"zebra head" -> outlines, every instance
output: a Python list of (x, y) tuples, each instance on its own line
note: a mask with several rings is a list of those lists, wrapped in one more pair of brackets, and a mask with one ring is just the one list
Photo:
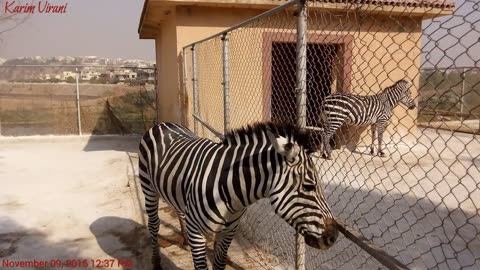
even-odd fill
[(415, 108), (416, 106), (415, 102), (412, 97), (412, 94), (410, 88), (412, 84), (408, 81), (403, 79), (399, 81), (394, 85), (401, 91), (401, 96), (400, 103), (401, 103), (411, 110)]
[(308, 140), (308, 134), (298, 131), (292, 133), (286, 132), (280, 135), (267, 129), (268, 138), (273, 146), (272, 150), (276, 152), (276, 158), (278, 162), (277, 170), (270, 192), (270, 201), (276, 213), (294, 228), (294, 229), (305, 237), (305, 241), (309, 246), (320, 249), (327, 249), (334, 244), (338, 236), (336, 222), (324, 196), (315, 164), (309, 155), (314, 151), (305, 140)]

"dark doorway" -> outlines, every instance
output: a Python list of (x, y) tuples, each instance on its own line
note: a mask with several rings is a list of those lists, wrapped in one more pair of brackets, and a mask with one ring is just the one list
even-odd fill
[[(296, 66), (296, 44), (284, 42), (273, 42), (272, 47), (272, 86), (271, 109), (271, 117), (273, 121), (284, 121), (292, 123), (296, 123), (296, 96), (295, 92), (296, 78), (296, 74), (295, 70)], [(332, 92), (331, 88), (335, 78), (334, 73), (335, 62), (338, 62), (338, 54), (339, 46), (334, 44), (308, 44), (307, 49), (307, 126), (319, 126), (320, 105), (324, 98)]]

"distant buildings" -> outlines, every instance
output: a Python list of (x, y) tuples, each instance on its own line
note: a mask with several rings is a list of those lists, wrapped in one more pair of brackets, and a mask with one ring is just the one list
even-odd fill
[(80, 81), (84, 82), (106, 84), (126, 83), (138, 85), (139, 84), (154, 83), (154, 62), (142, 60), (128, 60), (120, 58), (113, 59), (94, 56), (85, 56), (81, 57), (65, 56), (46, 57), (40, 56), (33, 56), (31, 57), (22, 57), (10, 59), (4, 59), (0, 58), (0, 66), (3, 68), (0, 72), (0, 80), (6, 80), (16, 82), (28, 82), (71, 83), (75, 81), (77, 76), (75, 69), (79, 67), (80, 73), (78, 73)]
[(112, 59), (103, 57), (93, 56), (84, 56), (80, 57), (66, 56), (56, 56), (52, 57), (36, 56), (30, 57), (21, 57), (10, 59), (4, 59), (0, 58), (0, 65), (4, 64), (7, 65), (20, 65), (24, 64), (33, 65), (78, 65), (101, 66), (124, 66), (142, 68), (146, 68), (153, 67), (154, 61), (150, 61), (135, 59), (126, 59), (118, 58)]
[(127, 69), (123, 69), (125, 70), (120, 70), (113, 73), (115, 78), (122, 82), (126, 80), (133, 80), (137, 78), (137, 73), (132, 71), (133, 70)]
[(74, 79), (75, 79), (76, 75), (76, 72), (70, 71), (64, 71), (62, 74), (62, 80), (65, 80), (70, 77)]
[[(84, 69), (79, 72), (79, 81), (88, 81), (94, 83), (123, 83), (132, 81), (136, 81), (148, 83), (154, 83), (155, 78), (153, 69), (113, 69), (106, 71), (102, 68), (89, 67)], [(54, 79), (61, 81), (68, 82), (71, 80), (75, 80), (77, 75), (77, 71), (64, 71), (59, 74), (41, 74), (39, 78), (41, 80), (47, 81), (51, 81)]]

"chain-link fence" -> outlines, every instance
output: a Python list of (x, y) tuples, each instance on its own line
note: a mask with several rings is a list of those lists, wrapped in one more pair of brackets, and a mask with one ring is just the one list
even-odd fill
[[(326, 124), (322, 105), (326, 97), (336, 94), (359, 95), (375, 95), (402, 79), (411, 82), (410, 91), (418, 106), (410, 111), (403, 105), (395, 106), (383, 136), (385, 156), (370, 155), (370, 146), (373, 140), (369, 126), (343, 125), (329, 143), (333, 146), (332, 160), (325, 160), (318, 155), (317, 162), (328, 202), (339, 221), (343, 221), (356, 236), (347, 238), (341, 237), (331, 249), (322, 252), (306, 247), (305, 263), (306, 269), (370, 269), (404, 267), (419, 269), (480, 269), (480, 168), (480, 138), (477, 134), (480, 105), (480, 74), (476, 67), (480, 53), (480, 7), (478, 1), (466, 0), (455, 3), (445, 1), (307, 1), (307, 8), (299, 8), (302, 2), (292, 1), (212, 37), (183, 48), (184, 89), (188, 105), (189, 125), (199, 135), (218, 140), (211, 131), (221, 132), (257, 121), (282, 121), (295, 122), (313, 132), (318, 145), (322, 146), (321, 136)], [(299, 259), (294, 230), (276, 216), (266, 201), (260, 201), (249, 209), (242, 221), (241, 232), (265, 254), (272, 267), (294, 268)], [(373, 114), (373, 103), (370, 107), (355, 107)]]
[(0, 136), (56, 135), (77, 134), (141, 134), (156, 122), (156, 96), (155, 85), (156, 81), (155, 68), (100, 66), (34, 65), (10, 65), (8, 62), (0, 66)]
[(478, 98), (478, 84), (480, 84), (480, 67), (465, 67), (433, 68), (423, 68), (420, 77), (419, 107), (418, 124), (420, 126), (430, 127), (448, 130), (459, 131), (469, 133), (480, 133), (480, 98)]

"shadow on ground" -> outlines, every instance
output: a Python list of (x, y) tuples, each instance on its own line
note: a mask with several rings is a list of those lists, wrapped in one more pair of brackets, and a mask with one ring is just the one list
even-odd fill
[[(351, 186), (332, 182), (328, 186), (325, 191), (328, 200), (333, 212), (348, 225), (352, 226), (368, 239), (380, 247), (389, 254), (413, 269), (433, 269), (437, 268), (452, 269), (468, 268), (477, 269), (480, 262), (478, 255), (480, 248), (480, 241), (478, 237), (480, 230), (480, 221), (478, 214), (467, 209), (447, 207), (444, 202), (435, 202), (426, 197), (413, 197), (410, 193), (404, 194), (391, 192), (387, 195), (374, 190), (355, 188)], [(294, 230), (277, 216), (273, 212), (267, 201), (261, 201), (248, 210), (242, 222), (241, 230), (248, 239), (267, 253), (276, 255), (284, 260), (281, 264), (282, 268), (288, 268), (295, 258)], [(320, 251), (307, 247), (307, 254), (306, 265), (308, 269), (383, 269), (382, 265), (371, 256), (349, 240), (341, 236), (333, 247), (325, 251)]]
[[(96, 239), (98, 244), (105, 253), (117, 260), (124, 261), (132, 261), (132, 266), (130, 267), (125, 266), (123, 269), (151, 269), (151, 251), (149, 237), (146, 227), (132, 220), (124, 218), (111, 216), (107, 216), (98, 219), (89, 226)], [(162, 264), (165, 269), (180, 269), (168, 258), (162, 255)]]
[(87, 152), (92, 151), (107, 151), (109, 150), (127, 152), (132, 152), (136, 153), (138, 151), (138, 147), (141, 137), (140, 135), (98, 135), (90, 136), (88, 141), (83, 150)]
[[(19, 269), (18, 267), (4, 264), (7, 259), (11, 262), (20, 261), (42, 261), (46, 262), (46, 266), (50, 266), (54, 268), (61, 266), (56, 263), (66, 265), (66, 260), (91, 260), (91, 258), (85, 258), (80, 255), (83, 246), (87, 246), (82, 243), (88, 239), (78, 238), (72, 240), (58, 241), (50, 241), (48, 234), (35, 229), (26, 228), (7, 217), (0, 217), (0, 258), (2, 261), (2, 267), (9, 267), (1, 269)], [(20, 269), (36, 269), (36, 267), (23, 267)]]

